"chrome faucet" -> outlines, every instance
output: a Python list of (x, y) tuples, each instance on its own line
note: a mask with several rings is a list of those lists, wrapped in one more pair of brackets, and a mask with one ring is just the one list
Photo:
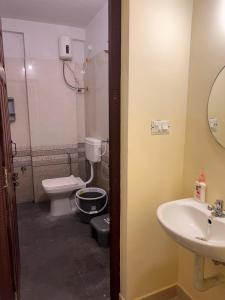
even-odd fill
[(213, 205), (208, 205), (208, 210), (212, 212), (212, 216), (217, 217), (221, 217), (219, 218), (225, 217), (224, 208), (224, 201), (222, 200), (216, 200), (215, 204)]

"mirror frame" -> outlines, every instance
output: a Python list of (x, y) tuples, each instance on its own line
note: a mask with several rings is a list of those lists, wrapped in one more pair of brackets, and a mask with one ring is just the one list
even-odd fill
[(218, 79), (221, 74), (225, 69), (225, 64), (219, 71), (214, 79), (210, 88), (210, 92), (208, 97), (207, 106), (207, 122), (209, 130), (211, 135), (218, 145), (220, 145), (225, 151), (225, 145), (221, 144), (217, 138), (216, 140), (216, 138), (212, 131), (210, 127), (209, 120), (209, 109), (210, 97), (212, 93), (212, 91), (217, 79)]

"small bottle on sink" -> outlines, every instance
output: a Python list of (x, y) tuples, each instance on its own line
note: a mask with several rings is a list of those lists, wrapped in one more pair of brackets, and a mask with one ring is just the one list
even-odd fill
[(204, 173), (201, 173), (198, 180), (195, 183), (194, 199), (197, 201), (204, 202), (206, 201), (206, 179)]

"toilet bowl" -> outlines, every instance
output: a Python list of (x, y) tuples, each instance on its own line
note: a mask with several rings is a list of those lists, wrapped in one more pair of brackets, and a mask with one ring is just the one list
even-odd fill
[(46, 179), (42, 181), (42, 185), (44, 189), (50, 200), (50, 214), (53, 216), (60, 216), (70, 214), (72, 213), (71, 203), (70, 196), (73, 192), (77, 190), (85, 187), (86, 185), (81, 178), (72, 176), (58, 178), (48, 179)]
[(92, 138), (85, 138), (85, 153), (86, 157), (90, 164), (91, 170), (91, 174), (89, 179), (85, 182), (79, 177), (74, 177), (73, 175), (66, 177), (56, 178), (50, 179), (46, 179), (42, 181), (42, 185), (51, 202), (50, 207), (50, 214), (53, 216), (60, 216), (72, 213), (71, 202), (69, 198), (72, 193), (80, 189), (84, 188), (93, 181), (94, 175), (94, 163), (100, 162), (103, 155), (101, 151), (102, 141), (98, 139)]

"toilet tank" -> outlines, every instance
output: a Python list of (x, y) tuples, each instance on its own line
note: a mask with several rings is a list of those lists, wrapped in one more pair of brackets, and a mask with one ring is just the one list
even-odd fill
[(85, 151), (86, 157), (89, 161), (94, 162), (100, 162), (101, 160), (101, 140), (94, 138), (86, 137), (85, 140)]

